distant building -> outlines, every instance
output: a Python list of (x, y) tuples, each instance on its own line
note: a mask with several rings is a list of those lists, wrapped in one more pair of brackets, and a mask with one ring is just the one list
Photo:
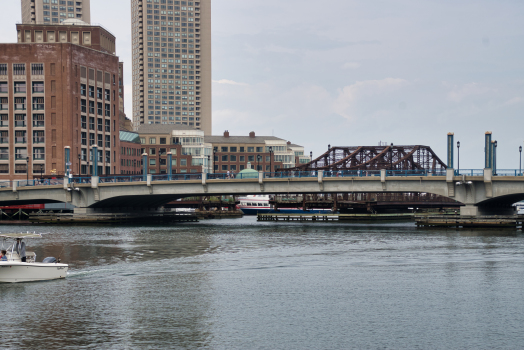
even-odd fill
[(206, 173), (210, 172), (210, 159), (212, 151), (212, 146), (204, 141), (204, 132), (185, 125), (175, 125), (145, 124), (139, 127), (137, 131), (140, 137), (142, 146), (142, 153), (147, 153), (148, 157), (148, 174), (164, 174), (168, 173), (167, 160), (167, 153), (171, 151), (172, 157), (172, 173)]
[(41, 169), (44, 174), (64, 175), (67, 168), (64, 153), (65, 146), (70, 146), (71, 153), (69, 169), (75, 174), (93, 174), (93, 146), (98, 147), (98, 171), (99, 175), (120, 173), (119, 150), (119, 117), (120, 95), (118, 90), (119, 60), (115, 53), (115, 37), (100, 26), (20, 24), (18, 28), (18, 44), (0, 44), (0, 179), (23, 179), (41, 174)]
[(132, 42), (133, 62), (132, 66), (133, 86), (133, 125), (135, 129), (144, 124), (176, 124), (190, 126), (204, 131), (205, 135), (211, 135), (212, 130), (211, 59), (211, 0), (189, 1), (167, 0), (131, 0), (132, 24)]
[(68, 19), (76, 19), (81, 20), (87, 23), (90, 23), (90, 0), (76, 0), (72, 1), (58, 0), (21, 0), (22, 20), (23, 24), (59, 24)]
[(120, 162), (120, 174), (132, 175), (141, 174), (142, 172), (141, 155), (142, 147), (138, 133), (131, 132), (125, 131), (120, 131), (120, 150), (119, 154)]
[(256, 136), (254, 132), (250, 132), (249, 136), (230, 136), (229, 131), (225, 131), (223, 136), (205, 136), (205, 142), (213, 145), (214, 161), (213, 167), (215, 173), (236, 172), (246, 169), (248, 162), (256, 170), (267, 172), (273, 172), (283, 168), (292, 168), (308, 157), (303, 157), (304, 149), (302, 146), (292, 144), (284, 139), (272, 136)]

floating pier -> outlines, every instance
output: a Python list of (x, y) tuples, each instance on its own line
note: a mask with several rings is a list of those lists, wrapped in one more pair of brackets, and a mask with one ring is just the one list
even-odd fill
[(487, 228), (518, 228), (522, 229), (524, 220), (524, 215), (504, 216), (471, 216), (449, 215), (440, 215), (418, 216), (415, 216), (415, 222), (417, 226), (428, 227), (438, 227)]
[(32, 223), (41, 224), (122, 224), (136, 222), (152, 224), (150, 223), (169, 222), (197, 222), (198, 220), (197, 216), (192, 213), (164, 213), (145, 215), (138, 215), (135, 213), (108, 213), (86, 214), (60, 213), (37, 213), (29, 216), (28, 221)]
[(344, 221), (376, 221), (380, 220), (385, 221), (396, 221), (400, 220), (409, 221), (413, 221), (414, 214), (410, 213), (386, 214), (293, 214), (271, 213), (264, 214), (257, 214), (257, 221), (283, 221), (308, 222), (306, 221), (315, 222)]

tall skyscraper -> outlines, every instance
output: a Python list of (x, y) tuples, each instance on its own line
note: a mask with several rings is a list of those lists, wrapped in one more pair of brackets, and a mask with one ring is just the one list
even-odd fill
[(133, 125), (135, 129), (142, 124), (177, 124), (186, 125), (203, 130), (206, 135), (211, 135), (212, 125), (211, 104), (211, 0), (189, 1), (167, 0), (132, 0), (133, 76)]
[(82, 20), (83, 22), (90, 23), (90, 0), (76, 0), (72, 1), (60, 0), (21, 0), (22, 8), (22, 20), (23, 24), (58, 24), (67, 19), (73, 19), (71, 18)]

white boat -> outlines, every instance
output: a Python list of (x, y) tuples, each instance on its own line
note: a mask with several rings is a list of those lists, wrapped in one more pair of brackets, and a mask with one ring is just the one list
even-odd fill
[(51, 280), (65, 278), (68, 270), (68, 264), (64, 264), (53, 257), (46, 258), (41, 262), (36, 262), (36, 254), (33, 252), (26, 251), (26, 262), (22, 262), (16, 248), (16, 240), (19, 239), (22, 241), (29, 238), (41, 238), (41, 234), (31, 233), (16, 233), (12, 234), (0, 234), (0, 238), (2, 238), (2, 249), (7, 251), (6, 257), (8, 261), (0, 261), (0, 283), (10, 283), (23, 282)]
[(296, 214), (320, 214), (322, 213), (327, 214), (332, 213), (331, 209), (308, 209), (306, 210), (301, 207), (295, 208), (280, 208), (277, 210), (269, 203), (270, 199), (270, 195), (248, 195), (247, 197), (238, 197), (239, 203), (236, 208), (242, 210), (245, 215), (254, 215), (268, 213)]

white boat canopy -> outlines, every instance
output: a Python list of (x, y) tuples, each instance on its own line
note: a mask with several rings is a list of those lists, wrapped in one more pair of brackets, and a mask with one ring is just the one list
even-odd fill
[(20, 239), (29, 238), (40, 238), (42, 237), (41, 234), (33, 233), (28, 233), (16, 233), (0, 234), (0, 238), (1, 237), (5, 239), (11, 238), (13, 239), (22, 238)]

